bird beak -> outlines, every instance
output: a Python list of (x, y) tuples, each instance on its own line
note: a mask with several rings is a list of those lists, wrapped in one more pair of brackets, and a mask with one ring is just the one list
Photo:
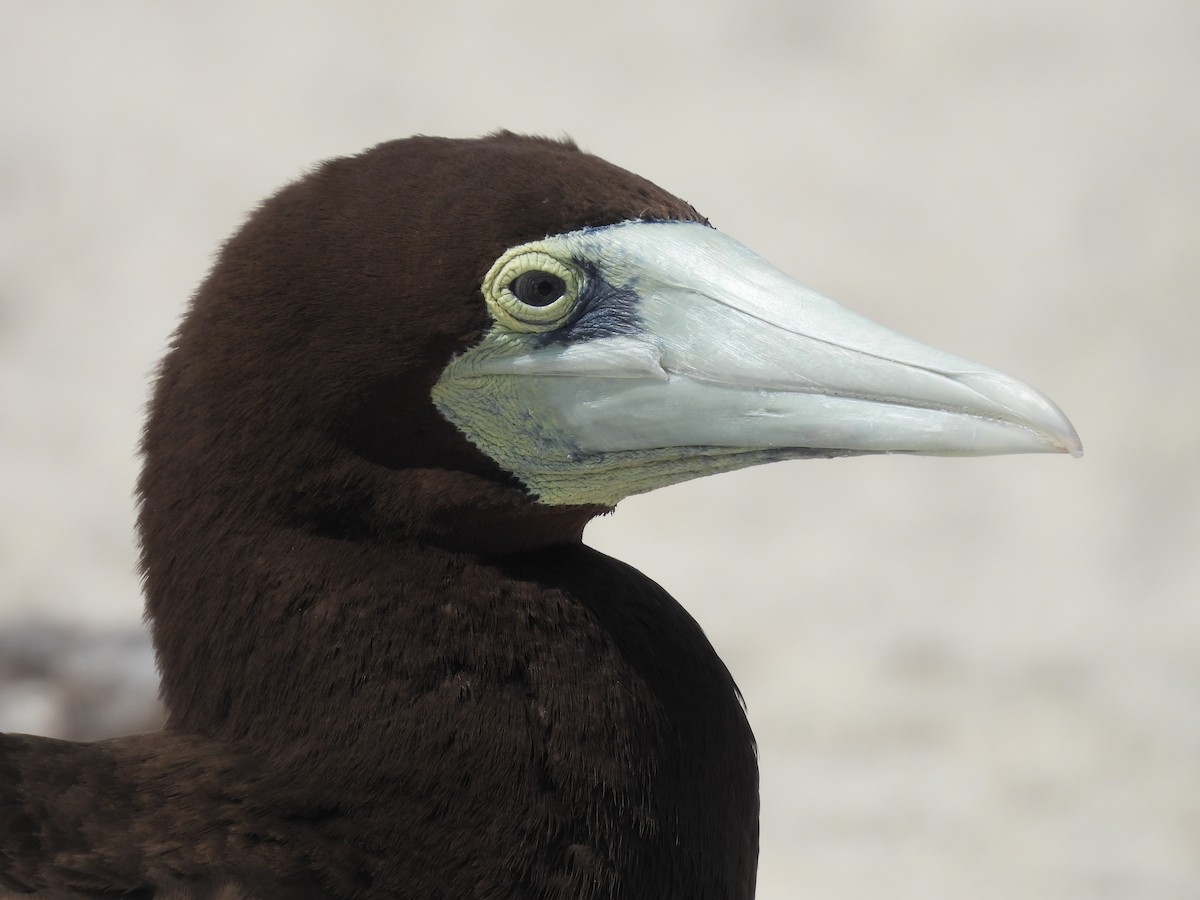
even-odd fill
[[(913, 341), (848, 310), (801, 285), (735, 241), (700, 224), (635, 222), (553, 237), (532, 246), (582, 273), (580, 295), (567, 322), (543, 333), (514, 333), (498, 324), (483, 342), (450, 364), (433, 394), (440, 409), (478, 446), (519, 477), (545, 502), (614, 502), (622, 496), (699, 475), (785, 458), (876, 453), (975, 455), (1034, 452), (1082, 453), (1081, 442), (1066, 417), (1049, 398), (1015, 378)], [(493, 416), (504, 407), (517, 424), (497, 440)], [(484, 406), (464, 400), (463, 393), (492, 398)], [(579, 477), (590, 475), (591, 489), (580, 491)]]

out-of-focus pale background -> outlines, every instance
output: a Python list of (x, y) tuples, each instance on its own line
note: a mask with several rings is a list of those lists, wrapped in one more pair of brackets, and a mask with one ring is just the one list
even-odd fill
[(1191, 0), (1126, 3), (1067, 0), (872, 0), (555, 3), (109, 3), (0, 1), (0, 724), (3, 729), (97, 736), (152, 721), (153, 676), (140, 625), (131, 495), (147, 377), (216, 247), (257, 201), (317, 160), (416, 132), (471, 137), (499, 127), (574, 137), (585, 147), (694, 202), (715, 224), (814, 287), (907, 334), (1024, 377), (1057, 399), (1079, 427), (1088, 455), (960, 460), (891, 458), (789, 463), (696, 482), (631, 500), (587, 532), (590, 542), (655, 576), (696, 615), (740, 682), (760, 742), (764, 808), (760, 898), (1200, 898), (1200, 352), (1200, 6)]

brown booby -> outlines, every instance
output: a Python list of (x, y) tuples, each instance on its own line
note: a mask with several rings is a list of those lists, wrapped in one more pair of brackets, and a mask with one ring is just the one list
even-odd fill
[(747, 898), (753, 896), (758, 840), (755, 744), (734, 682), (693, 618), (648, 577), (581, 544), (584, 524), (628, 495), (698, 476), (781, 459), (877, 453), (970, 454), (1081, 450), (1072, 426), (1049, 400), (1018, 380), (905, 339), (817, 295), (713, 228), (692, 207), (649, 182), (565, 143), (502, 133), (478, 140), (405, 139), (327, 163), (265, 202), (230, 240), (194, 299), (161, 366), (145, 432), (139, 520), (146, 596), (168, 716), (165, 730), (82, 745), (27, 735), (0, 735), (0, 887), (45, 897)]

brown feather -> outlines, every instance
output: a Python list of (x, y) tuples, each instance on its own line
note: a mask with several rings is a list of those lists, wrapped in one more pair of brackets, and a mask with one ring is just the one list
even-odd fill
[(635, 218), (703, 220), (692, 207), (646, 181), (564, 143), (502, 133), (475, 142), (413, 137), (328, 163), (267, 201), (229, 242), (194, 301), (163, 364), (145, 433), (140, 522), (146, 594), (170, 721), (165, 732), (85, 745), (6, 735), (0, 747), (0, 885), (48, 896), (626, 898), (744, 898), (752, 896), (757, 850), (757, 778), (753, 741), (733, 681), (696, 624), (657, 584), (580, 544), (584, 524), (603, 508), (543, 506), (436, 414), (428, 394), (441, 369), (489, 326), (478, 285), (492, 261), (510, 246), (543, 236)]

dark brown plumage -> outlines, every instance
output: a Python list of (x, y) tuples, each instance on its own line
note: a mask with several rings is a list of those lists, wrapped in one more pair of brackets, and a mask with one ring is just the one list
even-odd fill
[(145, 434), (140, 517), (146, 592), (170, 721), (163, 732), (85, 745), (14, 735), (0, 736), (0, 886), (52, 896), (185, 896), (487, 898), (746, 898), (753, 894), (757, 848), (757, 779), (753, 741), (733, 682), (693, 619), (650, 579), (580, 544), (583, 527), (602, 507), (544, 507), (436, 413), (428, 397), (440, 370), (490, 325), (478, 293), (483, 274), (505, 248), (547, 235), (635, 218), (703, 220), (691, 207), (650, 183), (567, 144), (501, 134), (475, 142), (420, 138), (383, 144), (357, 157), (331, 161), (266, 202), (228, 244), (196, 297), (162, 367)]

